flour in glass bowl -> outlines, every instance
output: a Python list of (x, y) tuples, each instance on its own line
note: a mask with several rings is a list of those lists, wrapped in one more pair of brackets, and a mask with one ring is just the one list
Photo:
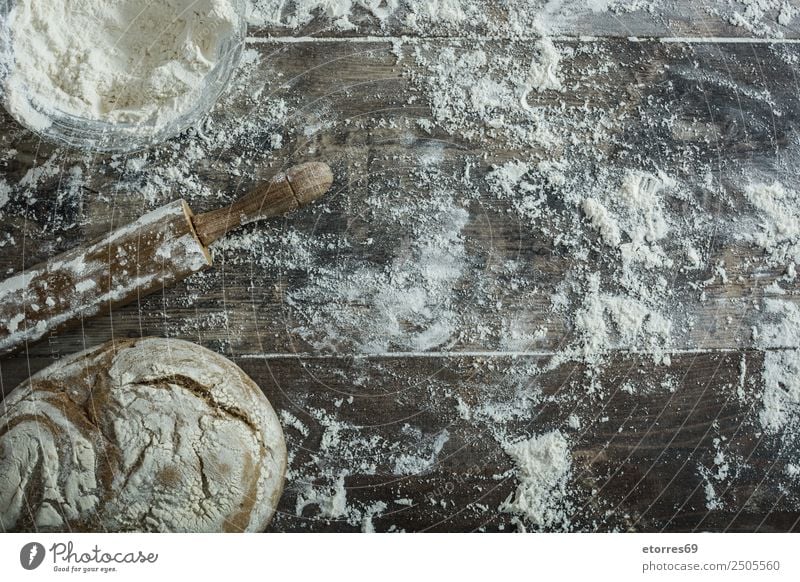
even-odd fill
[(12, 114), (31, 129), (45, 130), (56, 116), (66, 115), (98, 122), (148, 125), (157, 128), (167, 125), (192, 107), (208, 74), (217, 64), (222, 44), (234, 35), (239, 19), (236, 0), (116, 0), (73, 0), (69, 2), (54, 2), (47, 0), (16, 0), (4, 24), (6, 48), (2, 67), (9, 74), (5, 84), (5, 105)]

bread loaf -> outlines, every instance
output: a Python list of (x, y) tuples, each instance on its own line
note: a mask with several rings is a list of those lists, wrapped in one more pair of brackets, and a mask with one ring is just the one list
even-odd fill
[(0, 405), (0, 514), (0, 531), (107, 531), (232, 532), (264, 530), (274, 512), (282, 490), (286, 464), (286, 448), (278, 417), (259, 388), (240, 368), (222, 356), (185, 341), (149, 338), (114, 342), (74, 355), (45, 369), (12, 391)]

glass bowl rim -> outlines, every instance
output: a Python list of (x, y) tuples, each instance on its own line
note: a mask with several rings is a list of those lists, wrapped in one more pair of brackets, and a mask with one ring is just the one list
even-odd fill
[(245, 0), (229, 0), (238, 16), (237, 24), (229, 38), (224, 40), (214, 67), (206, 74), (200, 86), (186, 94), (195, 97), (187, 101), (191, 103), (166, 123), (156, 125), (151, 122), (115, 122), (86, 118), (62, 111), (45, 114), (29, 98), (25, 104), (51, 121), (45, 129), (32, 127), (7, 107), (6, 81), (11, 72), (7, 64), (13, 57), (11, 42), (11, 32), (7, 24), (7, 19), (17, 0), (0, 0), (0, 101), (7, 112), (15, 121), (44, 140), (58, 145), (102, 153), (120, 154), (136, 152), (164, 142), (182, 133), (204, 119), (212, 110), (230, 83), (241, 61), (247, 33), (247, 8)]

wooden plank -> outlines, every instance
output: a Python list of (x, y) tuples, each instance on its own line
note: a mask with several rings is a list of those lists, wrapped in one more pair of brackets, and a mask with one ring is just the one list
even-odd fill
[[(565, 211), (559, 225), (550, 216), (533, 221), (514, 213), (514, 197), (498, 198), (484, 178), (493, 166), (512, 160), (547, 160), (555, 154), (545, 146), (513, 146), (500, 137), (468, 140), (435, 128), (430, 135), (416, 124), (432, 115), (414, 79), (427, 71), (409, 60), (398, 62), (388, 43), (378, 42), (356, 47), (346, 42), (335, 44), (258, 44), (263, 59), (253, 77), (265, 79), (272, 98), (295, 101), (284, 146), (250, 177), (228, 171), (244, 150), (209, 150), (205, 158), (190, 162), (192, 179), (230, 200), (280, 167), (314, 157), (332, 162), (338, 182), (329, 201), (248, 233), (260, 236), (257, 247), (245, 243), (217, 255), (217, 269), (104, 318), (87, 321), (82, 331), (56, 337), (32, 349), (31, 354), (63, 353), (119, 335), (159, 334), (194, 339), (231, 353), (314, 352), (313, 337), (298, 335), (304, 309), (287, 307), (286, 293), (308, 286), (310, 274), (304, 265), (291, 266), (292, 244), (285, 238), (288, 227), (310, 250), (314, 267), (345, 261), (355, 265), (376, 266), (397, 256), (398, 245), (407, 235), (407, 226), (394, 220), (391, 207), (362, 210), (372, 198), (423, 202), (432, 195), (416, 174), (420, 164), (433, 157), (446, 190), (460, 192), (470, 216), (463, 234), (468, 269), (454, 290), (454, 310), (462, 314), (461, 327), (489, 329), (490, 334), (462, 334), (446, 349), (455, 351), (504, 350), (503, 333), (510, 320), (527, 336), (546, 326), (546, 334), (523, 348), (550, 351), (571, 343), (571, 313), (554, 313), (549, 298), (574, 266), (570, 248), (554, 247), (552, 233), (581, 218), (579, 209)], [(601, 166), (652, 169), (654, 160), (695, 188), (692, 201), (715, 219), (694, 233), (707, 243), (705, 265), (701, 270), (678, 272), (670, 284), (680, 322), (690, 322), (675, 335), (671, 350), (752, 347), (749, 331), (759, 318), (758, 303), (783, 271), (762, 264), (762, 251), (736, 239), (738, 221), (758, 219), (739, 193), (743, 168), (773, 177), (783, 155), (791, 156), (792, 137), (798, 118), (791, 65), (776, 57), (771, 46), (735, 44), (682, 46), (607, 40), (596, 50), (577, 52), (562, 68), (570, 92), (537, 94), (537, 105), (560, 110), (563, 101), (575, 119), (588, 99), (618, 119), (609, 131), (608, 152), (598, 163), (587, 159), (587, 149), (559, 151), (581, 171)], [(84, 167), (82, 156), (55, 150), (16, 130), (6, 117), (10, 146), (24, 153), (13, 158), (3, 174), (9, 183), (20, 181), (33, 165), (49, 158), (54, 169), (24, 196), (6, 206), (3, 234), (17, 241), (17, 251), (0, 256), (0, 269), (14, 271), (138, 217), (150, 203), (137, 194), (124, 157), (112, 168), (107, 161)], [(238, 89), (216, 123), (223, 128), (253, 106), (245, 91)], [(196, 213), (219, 206), (220, 198), (183, 190), (163, 193), (154, 203), (185, 194)], [(536, 281), (511, 291), (502, 265), (525, 264)], [(729, 190), (730, 203), (699, 187), (696, 176), (709, 172)], [(87, 168), (88, 177), (77, 196), (68, 196), (72, 165)], [(488, 309), (475, 301), (475, 280), (482, 280), (481, 294), (501, 301), (502, 309)], [(451, 46), (466, 51), (458, 42), (438, 41), (425, 47), (432, 57)], [(581, 72), (607, 66), (610, 54), (618, 61), (596, 78), (586, 78)], [(564, 126), (578, 141), (593, 125)], [(600, 260), (596, 267), (609, 278), (615, 277), (614, 264)], [(168, 171), (171, 157), (149, 164), (150, 171)], [(713, 275), (714, 265), (724, 260), (728, 283)], [(779, 298), (795, 302), (795, 283), (779, 283), (790, 293)], [(473, 165), (465, 192), (462, 184), (465, 160)], [(347, 340), (359, 331), (346, 325), (337, 331)], [(281, 70), (285, 81), (270, 83), (270, 71)], [(518, 46), (520, 60), (529, 59), (525, 44)], [(683, 260), (678, 248), (671, 249), (675, 261)], [(378, 241), (368, 249), (362, 244), (369, 238)], [(585, 43), (561, 43), (578, 49)], [(725, 80), (713, 76), (725, 70)], [(707, 141), (711, 130), (718, 139)]]
[[(580, 1), (554, 2), (521, 0), (499, 3), (482, 0), (460, 0), (440, 8), (438, 4), (399, 2), (396, 10), (377, 16), (356, 3), (343, 20), (337, 12), (335, 19), (326, 17), (324, 9), (299, 12), (292, 3), (286, 3), (278, 16), (273, 10), (265, 11), (256, 9), (250, 34), (257, 37), (299, 35), (324, 37), (353, 38), (368, 36), (424, 36), (492, 35), (510, 38), (527, 33), (532, 37), (542, 32), (555, 36), (638, 37), (747, 37), (798, 38), (800, 22), (791, 9), (797, 6), (788, 2), (789, 9), (781, 9), (781, 2), (745, 3), (739, 0), (723, 3), (713, 0), (653, 0), (646, 2), (625, 2), (589, 3)], [(457, 6), (460, 10), (447, 12), (449, 6)]]
[[(754, 426), (760, 407), (757, 394), (762, 355), (758, 352), (692, 354), (676, 357), (668, 373), (672, 385), (631, 394), (620, 389), (626, 379), (650, 374), (647, 359), (616, 356), (599, 378), (609, 388), (604, 396), (587, 394), (582, 384), (583, 366), (571, 363), (543, 373), (547, 358), (486, 358), (460, 357), (412, 359), (386, 357), (369, 359), (237, 358), (237, 363), (258, 382), (277, 409), (290, 412), (303, 425), (306, 435), (284, 419), (289, 448), (292, 453), (289, 483), (272, 531), (359, 531), (361, 522), (349, 523), (347, 516), (326, 521), (312, 503), (297, 514), (297, 498), (306, 496), (309, 482), (324, 490), (343, 470), (349, 506), (363, 513), (379, 501), (388, 506), (373, 519), (376, 530), (437, 531), (516, 530), (512, 515), (497, 510), (517, 486), (511, 459), (504, 453), (501, 443), (559, 428), (569, 439), (573, 464), (567, 499), (573, 529), (583, 531), (797, 531), (800, 512), (784, 467), (790, 461), (777, 438), (759, 435)], [(714, 457), (721, 451), (731, 464), (730, 476), (713, 483), (720, 508), (708, 509), (702, 470), (715, 467)], [(427, 457), (435, 437), (447, 431), (448, 438), (435, 458), (420, 474), (397, 472), (398, 460), (404, 454)], [(16, 358), (2, 361), (3, 390), (28, 373), (47, 364), (49, 360)], [(746, 394), (738, 397), (740, 358), (747, 358)], [(331, 424), (339, 425), (337, 446), (326, 446), (324, 436)], [(577, 430), (567, 426), (571, 413), (586, 420)], [(458, 398), (473, 409), (469, 421), (459, 412)], [(518, 404), (520, 397), (530, 402), (527, 411)], [(516, 416), (504, 413), (504, 405), (516, 411)]]
[[(781, 267), (766, 265), (763, 251), (736, 236), (757, 215), (741, 194), (744, 171), (792, 182), (794, 131), (798, 125), (792, 47), (742, 44), (685, 45), (613, 40), (593, 43), (561, 42), (576, 51), (561, 64), (567, 91), (535, 94), (535, 105), (572, 121), (556, 128), (580, 141), (594, 133), (591, 112), (579, 117), (586, 102), (613, 117), (604, 147), (551, 149), (545, 144), (513, 144), (506, 134), (470, 139), (417, 121), (433, 118), (426, 81), (430, 69), (416, 62), (410, 45), (399, 63), (391, 42), (255, 43), (260, 59), (215, 114), (212, 131), (231, 132), (251, 118), (264, 125), (255, 135), (207, 146), (201, 137), (184, 136), (142, 161), (138, 155), (113, 159), (57, 150), (22, 131), (6, 116), (0, 118), (0, 144), (19, 153), (2, 159), (2, 177), (11, 185), (27, 180), (2, 210), (0, 272), (17, 270), (140, 216), (144, 210), (184, 195), (197, 212), (217, 207), (281, 167), (310, 159), (331, 161), (337, 178), (335, 194), (325, 203), (246, 234), (217, 257), (217, 268), (104, 317), (85, 322), (81, 332), (50, 336), (24, 356), (0, 360), (3, 394), (54, 359), (113, 337), (160, 335), (189, 339), (233, 357), (259, 384), (277, 407), (302, 421), (308, 436), (286, 423), (295, 472), (273, 527), (278, 531), (358, 530), (373, 504), (387, 503), (372, 521), (377, 530), (510, 530), (517, 526), (498, 508), (517, 485), (498, 438), (519, 439), (560, 427), (569, 437), (573, 461), (570, 496), (574, 529), (657, 531), (795, 531), (798, 526), (797, 500), (783, 473), (791, 451), (780, 438), (759, 434), (757, 415), (763, 351), (755, 350), (750, 327), (762, 320), (758, 310), (769, 287), (783, 276)], [(610, 281), (619, 269), (585, 226), (579, 209), (554, 196), (547, 202), (551, 211), (535, 220), (517, 212), (514, 196), (498, 196), (486, 179), (493, 166), (519, 159), (534, 162), (571, 156), (576, 167), (655, 169), (653, 160), (693, 188), (669, 210), (677, 215), (686, 204), (713, 217), (694, 233), (705, 242), (703, 269), (670, 272), (673, 318), (689, 324), (673, 333), (671, 366), (655, 366), (652, 358), (613, 350), (588, 379), (586, 365), (568, 360), (550, 369), (552, 354), (575, 342), (574, 312), (554, 312), (549, 298), (581, 263), (571, 249), (554, 243), (557, 234), (580, 229), (592, 244), (585, 264)], [(332, 282), (354, 265), (376, 272), (394, 265), (413, 267), (413, 211), (434, 197), (463, 199), (468, 218), (460, 234), (466, 265), (447, 297), (457, 322), (453, 342), (400, 355), (398, 345), (369, 356), (358, 321), (366, 321), (377, 305), (361, 297), (340, 301), (341, 308), (364, 317), (333, 326), (339, 350), (321, 347), (329, 332), (302, 331), (309, 309), (324, 307), (325, 294), (290, 305), (286, 297), (320, 281), (325, 266)], [(312, 505), (296, 514), (307, 483), (329, 488), (343, 466), (353, 517), (326, 522)], [(722, 506), (708, 510), (702, 466), (711, 471), (722, 435), (726, 452), (741, 470), (713, 484)], [(488, 403), (519, 405), (518, 397), (531, 396), (529, 413), (496, 420), (487, 412), (467, 420), (459, 416), (458, 397), (474, 409)], [(428, 473), (396, 475), (399, 455), (427, 455), (444, 429), (450, 435)], [(486, 48), (492, 54), (530, 63), (534, 49), (525, 42)], [(344, 422), (348, 447), (324, 449), (321, 436), (330, 422)], [(448, 49), (471, 51), (470, 43), (439, 38), (420, 47), (434, 61)], [(177, 160), (180, 177), (165, 179), (162, 192), (138, 192), (151, 175), (160, 176)], [(357, 439), (380, 438), (365, 471)], [(519, 264), (536, 276), (520, 286), (506, 265)], [(727, 188), (723, 197), (702, 187), (706, 171)], [(787, 293), (775, 298), (796, 304), (796, 282), (778, 281)], [(573, 410), (589, 421), (577, 432), (564, 427)], [(516, 346), (508, 344), (508, 321), (515, 321), (524, 336)], [(279, 123), (286, 127), (280, 149), (265, 148)], [(261, 110), (284, 99), (290, 113), (280, 117)], [(713, 270), (723, 260), (727, 283)], [(677, 261), (680, 247), (664, 245)], [(635, 394), (621, 390), (632, 379)], [(571, 290), (578, 305), (583, 292)], [(85, 176), (73, 181), (76, 166)], [(589, 150), (603, 151), (593, 162)]]

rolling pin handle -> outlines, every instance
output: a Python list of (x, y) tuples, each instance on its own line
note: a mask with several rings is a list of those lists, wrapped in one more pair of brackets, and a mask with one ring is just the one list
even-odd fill
[(279, 174), (268, 182), (259, 186), (229, 206), (195, 216), (192, 221), (200, 242), (207, 247), (231, 230), (243, 225), (281, 215), (304, 206), (318, 199), (329, 190), (333, 182), (333, 176), (330, 168), (327, 164), (319, 162), (309, 162), (292, 167), (284, 173)]

